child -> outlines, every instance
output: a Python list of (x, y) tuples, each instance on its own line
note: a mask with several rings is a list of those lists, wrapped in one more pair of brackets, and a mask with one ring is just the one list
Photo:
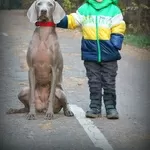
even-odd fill
[(82, 42), (81, 46), (82, 56), (82, 60), (84, 60), (84, 65), (86, 69), (86, 73), (88, 80), (90, 95), (91, 102), (90, 103), (90, 108), (86, 113), (86, 117), (95, 118), (101, 116), (102, 94), (102, 88), (104, 91), (103, 98), (106, 110), (106, 117), (109, 119), (118, 119), (119, 115), (116, 106), (116, 77), (118, 68), (117, 61), (121, 59), (120, 55), (119, 50), (121, 50), (124, 34), (126, 27), (124, 20), (123, 22), (123, 17), (121, 12), (117, 5), (118, 0), (87, 0), (83, 5), (79, 7), (76, 13), (72, 13), (69, 15), (65, 16), (57, 26), (57, 27), (73, 29), (80, 26), (82, 30)]

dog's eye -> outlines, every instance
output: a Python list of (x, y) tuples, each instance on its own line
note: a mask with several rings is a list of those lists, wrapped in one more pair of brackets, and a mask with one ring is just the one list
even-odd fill
[(38, 6), (42, 5), (42, 2), (40, 2), (37, 4)]
[(52, 6), (52, 3), (48, 2), (48, 6)]

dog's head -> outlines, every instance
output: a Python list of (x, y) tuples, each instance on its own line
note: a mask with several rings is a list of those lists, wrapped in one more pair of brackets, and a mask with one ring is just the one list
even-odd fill
[(40, 21), (52, 21), (56, 24), (60, 22), (61, 18), (62, 20), (65, 15), (65, 12), (61, 6), (60, 7), (59, 3), (54, 0), (38, 0), (34, 1), (30, 8), (29, 8), (27, 12), (27, 16), (29, 19), (31, 23), (35, 23), (37, 20)]

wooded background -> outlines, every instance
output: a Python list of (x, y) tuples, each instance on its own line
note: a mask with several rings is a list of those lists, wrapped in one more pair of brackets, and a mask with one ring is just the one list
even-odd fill
[[(127, 26), (127, 33), (132, 33), (136, 34), (138, 33), (143, 34), (150, 35), (150, 0), (120, 0), (119, 3), (119, 5), (123, 13), (125, 22), (126, 22)], [(31, 4), (34, 0), (0, 0), (0, 9), (28, 9)], [(85, 1), (83, 0), (56, 0), (60, 3), (67, 13), (73, 12)]]

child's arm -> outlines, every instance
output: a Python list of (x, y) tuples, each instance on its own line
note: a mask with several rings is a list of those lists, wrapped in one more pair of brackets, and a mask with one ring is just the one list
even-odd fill
[(123, 19), (123, 17), (121, 13), (120, 11), (120, 13), (116, 15), (112, 18), (111, 33), (111, 42), (113, 43), (114, 47), (115, 47), (120, 50), (121, 50), (124, 37), (124, 34), (126, 29), (126, 25)]
[(80, 26), (81, 26), (82, 22), (83, 19), (81, 18), (83, 18), (81, 14), (77, 11), (75, 12), (77, 13), (72, 13), (68, 15), (67, 15), (60, 21), (61, 22), (57, 24), (57, 27), (69, 29), (74, 29)]

